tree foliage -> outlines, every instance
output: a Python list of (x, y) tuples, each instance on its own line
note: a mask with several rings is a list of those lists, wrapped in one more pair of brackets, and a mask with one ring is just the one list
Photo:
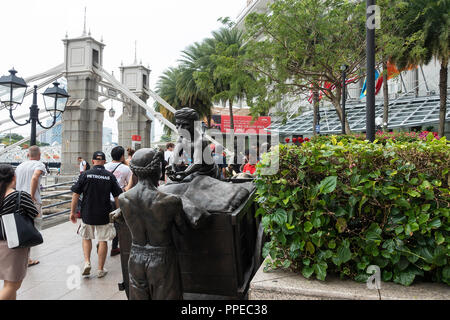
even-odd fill
[[(228, 26), (212, 32), (212, 37), (205, 39), (201, 42), (192, 44), (183, 51), (179, 66), (166, 70), (159, 80), (157, 86), (157, 93), (175, 108), (189, 107), (195, 109), (201, 117), (206, 117), (210, 120), (213, 102), (221, 102), (228, 103), (230, 107), (230, 114), (232, 119), (232, 107), (235, 100), (246, 98), (251, 87), (252, 75), (241, 68), (240, 61), (245, 49), (243, 42), (242, 32), (232, 28), (230, 21), (224, 18), (223, 23)], [(173, 121), (173, 116), (157, 103), (156, 108), (168, 119)]]
[(252, 74), (242, 69), (241, 60), (245, 53), (246, 47), (243, 40), (243, 32), (228, 25), (228, 27), (224, 27), (212, 33), (213, 37), (206, 40), (204, 45), (209, 49), (210, 54), (202, 69), (198, 70), (194, 75), (197, 85), (201, 88), (208, 91), (212, 96), (212, 101), (228, 103), (230, 109), (231, 127), (233, 129), (233, 104), (236, 100), (245, 99), (251, 100), (250, 93), (253, 86), (253, 79)]
[(249, 41), (247, 45), (246, 64), (248, 69), (259, 75), (260, 84), (267, 88), (266, 94), (260, 96), (258, 102), (255, 107), (267, 108), (267, 102), (273, 104), (286, 94), (294, 96), (314, 90), (321, 90), (324, 94), (333, 104), (340, 118), (342, 113), (340, 105), (343, 78), (340, 69), (343, 64), (348, 66), (348, 78), (353, 78), (355, 83), (362, 75), (360, 66), (365, 62), (365, 11), (362, 4), (343, 0), (279, 0), (270, 5), (270, 14), (262, 14), (254, 13), (248, 16), (246, 20)]

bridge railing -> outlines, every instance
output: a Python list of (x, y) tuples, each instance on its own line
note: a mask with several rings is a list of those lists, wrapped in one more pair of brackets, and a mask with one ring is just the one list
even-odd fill
[[(75, 178), (73, 178), (73, 180), (68, 182), (52, 184), (53, 185), (48, 185), (41, 187), (41, 190), (46, 190), (61, 187), (73, 185)], [(72, 191), (68, 191), (58, 192), (54, 191), (57, 193), (54, 193), (47, 195), (42, 196), (41, 199), (47, 199), (45, 200), (52, 199), (58, 199), (58, 197), (72, 193)], [(53, 208), (70, 203), (71, 203), (71, 200), (64, 200), (41, 207), (43, 210)], [(58, 212), (46, 215), (43, 216), (43, 220), (47, 220), (64, 214), (70, 213), (71, 209), (65, 209), (65, 210)]]

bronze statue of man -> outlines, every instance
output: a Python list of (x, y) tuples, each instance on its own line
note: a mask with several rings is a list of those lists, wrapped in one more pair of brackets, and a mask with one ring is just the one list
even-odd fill
[[(133, 173), (137, 175), (139, 181), (136, 186), (119, 197), (120, 207), (124, 218), (131, 232), (132, 242), (128, 267), (130, 277), (129, 300), (176, 300), (184, 298), (177, 256), (172, 236), (172, 229), (176, 227), (181, 234), (187, 226), (187, 222), (192, 220), (185, 216), (181, 199), (174, 195), (169, 195), (157, 190), (158, 181), (161, 174), (161, 157), (154, 149), (141, 149), (134, 154), (130, 166)], [(199, 219), (194, 218), (193, 227)]]
[[(198, 113), (194, 109), (188, 108), (183, 108), (175, 112), (176, 125), (180, 136), (175, 147), (174, 154), (174, 163), (168, 166), (167, 171), (170, 180), (178, 182), (189, 182), (199, 175), (206, 175), (215, 178), (219, 178), (219, 171), (217, 165), (214, 163), (208, 141), (204, 140), (200, 127), (196, 127), (196, 123), (199, 119)], [(184, 162), (188, 167), (183, 170), (178, 170), (180, 162)]]

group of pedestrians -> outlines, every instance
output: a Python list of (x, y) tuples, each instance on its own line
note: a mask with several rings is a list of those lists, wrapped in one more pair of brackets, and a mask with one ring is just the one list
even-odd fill
[(71, 189), (73, 193), (71, 207), (70, 219), (74, 224), (78, 223), (77, 216), (77, 207), (81, 194), (83, 197), (81, 204), (81, 223), (79, 229), (79, 233), (82, 238), (82, 244), (84, 256), (84, 265), (82, 275), (86, 276), (90, 275), (92, 267), (91, 262), (92, 240), (97, 240), (98, 267), (97, 272), (97, 277), (102, 278), (107, 274), (108, 270), (104, 268), (108, 250), (108, 241), (112, 241), (111, 257), (120, 253), (117, 225), (110, 223), (109, 214), (119, 207), (118, 196), (125, 191), (132, 180), (132, 173), (125, 159), (125, 151), (123, 147), (119, 146), (113, 149), (111, 153), (112, 162), (106, 164), (106, 156), (102, 151), (94, 152), (92, 159), (93, 168), (86, 170), (83, 159), (79, 160), (81, 173), (78, 179)]
[[(244, 178), (251, 178), (255, 176), (256, 170), (256, 165), (261, 159), (262, 154), (266, 153), (269, 149), (269, 144), (266, 143), (261, 146), (261, 148), (255, 146), (250, 153), (250, 150), (245, 151), (245, 155), (239, 154), (242, 156), (241, 165), (234, 163), (227, 164), (227, 158), (223, 146), (220, 145), (210, 144), (212, 155), (213, 160), (218, 167), (220, 172), (220, 179), (227, 179), (235, 177)], [(238, 156), (235, 154), (234, 160), (236, 161)]]
[(21, 286), (22, 282), (26, 275), (28, 267), (38, 264), (38, 260), (30, 259), (30, 248), (9, 248), (6, 235), (6, 228), (1, 217), (17, 212), (28, 217), (35, 222), (35, 226), (39, 231), (42, 227), (42, 201), (40, 193), (40, 187), (41, 179), (47, 171), (45, 165), (40, 161), (41, 155), (40, 147), (33, 146), (28, 149), (28, 160), (19, 165), (15, 170), (11, 165), (5, 164), (0, 164), (0, 280), (4, 280), (4, 285), (0, 292), (0, 300), (15, 300), (17, 291)]
[[(91, 262), (92, 240), (97, 239), (98, 267), (97, 276), (102, 279), (107, 273), (105, 265), (108, 249), (107, 242), (112, 240), (111, 256), (119, 254), (120, 250), (116, 226), (110, 222), (109, 214), (119, 206), (118, 197), (121, 193), (137, 183), (129, 167), (129, 162), (135, 150), (128, 149), (128, 159), (125, 159), (125, 148), (118, 146), (111, 151), (112, 161), (106, 164), (106, 155), (100, 151), (94, 153), (92, 159), (92, 169), (89, 162), (80, 157), (78, 158), (80, 174), (76, 182), (71, 189), (73, 193), (71, 207), (70, 220), (74, 223), (78, 223), (77, 214), (77, 207), (80, 202), (81, 223), (78, 232), (81, 236), (85, 263), (82, 275), (87, 276), (91, 271)], [(27, 272), (28, 267), (39, 264), (39, 260), (30, 259), (30, 248), (10, 248), (7, 239), (2, 217), (16, 212), (33, 219), (36, 229), (41, 230), (42, 226), (42, 201), (40, 193), (41, 178), (47, 171), (44, 164), (40, 161), (41, 153), (39, 147), (33, 146), (28, 149), (28, 160), (19, 165), (15, 170), (10, 164), (0, 164), (0, 280), (4, 281), (3, 287), (0, 291), (0, 300), (14, 300)], [(81, 195), (83, 201), (79, 201)]]

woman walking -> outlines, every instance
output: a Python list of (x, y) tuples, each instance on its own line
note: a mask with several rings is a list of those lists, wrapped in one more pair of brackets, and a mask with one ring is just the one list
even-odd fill
[[(10, 249), (7, 243), (4, 227), (0, 218), (0, 280), (4, 280), (4, 285), (0, 292), (0, 300), (15, 300), (18, 291), (26, 274), (28, 266), (28, 261), (30, 249), (24, 248)], [(14, 169), (11, 165), (0, 164), (0, 217), (3, 215), (13, 213), (15, 209), (18, 192), (14, 190), (16, 181)], [(34, 219), (39, 214), (29, 194), (22, 191), (19, 209), (21, 213), (29, 216)]]

